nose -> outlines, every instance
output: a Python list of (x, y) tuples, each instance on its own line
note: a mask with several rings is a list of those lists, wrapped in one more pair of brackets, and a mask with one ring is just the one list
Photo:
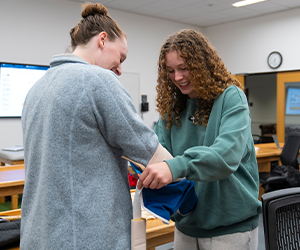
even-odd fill
[(122, 74), (121, 65), (119, 65), (119, 66), (112, 69), (112, 70), (116, 75), (120, 76)]
[(182, 79), (183, 77), (181, 73), (179, 71), (175, 71), (175, 80), (178, 81)]

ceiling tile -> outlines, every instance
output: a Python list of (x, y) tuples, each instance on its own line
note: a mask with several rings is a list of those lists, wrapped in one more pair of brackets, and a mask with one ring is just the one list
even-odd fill
[(105, 3), (102, 4), (106, 7), (112, 8), (120, 10), (128, 11), (138, 7), (144, 6), (155, 3), (156, 2), (161, 2), (158, 0), (125, 0), (127, 1), (121, 0), (110, 0), (112, 1), (108, 1)]
[[(178, 3), (171, 1), (173, 0), (160, 0), (162, 1), (154, 2), (143, 6), (141, 7), (145, 8), (149, 7), (153, 9), (155, 15), (155, 11), (169, 11), (175, 9), (181, 8), (186, 5), (185, 4), (181, 2), (182, 3)], [(138, 8), (133, 8), (133, 10), (136, 10)], [(141, 8), (140, 6), (139, 8)]]
[[(235, 21), (257, 16), (300, 7), (300, 0), (271, 0), (247, 6), (238, 8), (233, 7), (232, 4), (239, 0), (96, 0), (91, 2), (97, 2), (103, 4), (105, 7), (149, 16), (187, 23), (198, 26), (204, 27), (223, 23), (229, 21)], [(85, 2), (85, 0), (70, 0), (68, 1), (81, 2)]]
[(271, 12), (275, 12), (288, 9), (288, 7), (281, 5), (276, 4), (274, 3), (262, 2), (259, 4), (255, 4), (247, 6), (245, 6), (245, 9), (248, 9), (260, 12), (269, 13)]
[(273, 3), (284, 6), (291, 8), (294, 7), (299, 7), (300, 5), (300, 1), (298, 0), (272, 0), (271, 3)]

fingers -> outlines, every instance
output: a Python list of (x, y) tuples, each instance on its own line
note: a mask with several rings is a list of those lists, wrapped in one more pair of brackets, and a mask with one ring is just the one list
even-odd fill
[(138, 189), (139, 188), (140, 190), (143, 186), (144, 187), (148, 188), (149, 184), (150, 182), (151, 184), (151, 176), (149, 176), (150, 172), (149, 174), (149, 170), (147, 167), (139, 177)]
[(139, 179), (138, 188), (141, 189), (142, 187), (154, 189), (158, 189), (163, 187), (172, 182), (172, 175), (170, 170), (167, 164), (165, 162), (163, 163), (153, 164), (146, 167), (146, 168), (140, 176)]
[(157, 179), (155, 174), (153, 175), (154, 174), (149, 174), (143, 182), (143, 186), (147, 188), (155, 189), (158, 188), (159, 184), (159, 180), (160, 181), (158, 177)]
[(142, 189), (143, 187), (143, 183), (140, 179), (141, 176), (140, 175), (137, 183), (137, 187), (138, 189)]

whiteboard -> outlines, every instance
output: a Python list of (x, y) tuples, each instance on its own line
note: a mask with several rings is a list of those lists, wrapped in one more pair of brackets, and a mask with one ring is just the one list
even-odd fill
[(132, 101), (136, 109), (138, 114), (140, 114), (141, 109), (140, 108), (140, 77), (139, 73), (122, 72), (122, 75), (120, 76), (119, 77), (120, 82), (129, 93), (132, 99)]

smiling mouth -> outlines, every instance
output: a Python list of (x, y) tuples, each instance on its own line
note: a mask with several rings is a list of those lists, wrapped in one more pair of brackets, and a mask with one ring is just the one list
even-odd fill
[(189, 84), (189, 82), (187, 82), (179, 85), (182, 87), (183, 87)]

